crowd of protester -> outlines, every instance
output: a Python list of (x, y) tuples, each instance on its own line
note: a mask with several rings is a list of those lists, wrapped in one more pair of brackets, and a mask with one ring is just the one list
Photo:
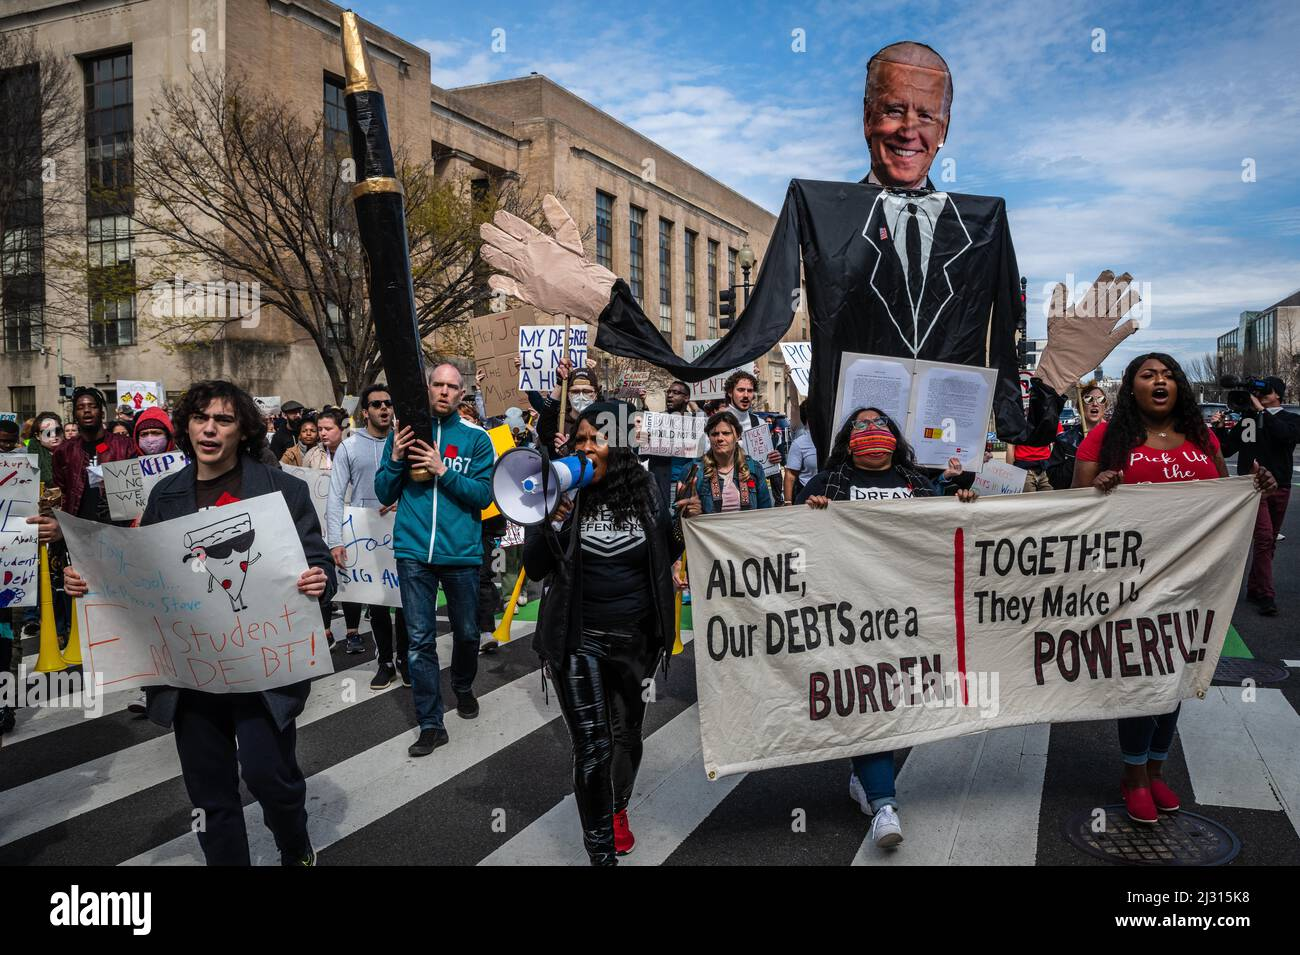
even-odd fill
[[(488, 417), (481, 393), (468, 394), (460, 370), (444, 362), (427, 373), (434, 428), (432, 445), (395, 420), (393, 396), (382, 382), (366, 387), (352, 411), (284, 401), (277, 415), (263, 416), (249, 395), (228, 381), (195, 382), (174, 409), (115, 410), (96, 388), (77, 388), (70, 422), (44, 411), (25, 425), (0, 420), (0, 452), (26, 448), (38, 458), (43, 485), (59, 493), (50, 513), (32, 519), (50, 553), (57, 637), (67, 645), (70, 599), (87, 592), (61, 541), (58, 513), (112, 524), (100, 469), (104, 463), (180, 449), (191, 463), (159, 482), (139, 523), (147, 524), (281, 490), (303, 541), (307, 567), (295, 570), (297, 589), (319, 600), (329, 646), (348, 655), (368, 652), (366, 617), (377, 664), (369, 689), (411, 688), (418, 732), (408, 755), (422, 758), (449, 741), (437, 648), (437, 592), (441, 587), (452, 632), (450, 683), (459, 719), (473, 720), (481, 708), (473, 690), (480, 653), (496, 650), (496, 619), (521, 568), (528, 579), (517, 604), (542, 599), (533, 643), (558, 696), (573, 743), (574, 788), (586, 848), (594, 864), (614, 864), (635, 845), (626, 810), (640, 760), (644, 681), (667, 662), (676, 634), (673, 603), (685, 588), (682, 523), (710, 514), (784, 507), (832, 508), (844, 502), (950, 496), (972, 504), (971, 474), (954, 457), (945, 469), (921, 468), (898, 423), (877, 407), (855, 408), (838, 428), (824, 462), (804, 429), (791, 438), (782, 419), (755, 411), (758, 380), (744, 370), (727, 377), (723, 398), (693, 402), (689, 384), (673, 380), (664, 391), (663, 409), (704, 421), (697, 453), (650, 457), (633, 441), (610, 440), (601, 420), (635, 420), (646, 405), (605, 395), (592, 369), (562, 366), (553, 392), (527, 394), (529, 407)], [(1247, 594), (1266, 613), (1277, 613), (1271, 563), (1289, 492), (1291, 455), (1300, 436), (1300, 418), (1279, 408), (1286, 389), (1279, 380), (1256, 399), (1259, 444), (1219, 419), (1204, 423), (1185, 374), (1171, 357), (1153, 352), (1129, 363), (1113, 406), (1095, 381), (1080, 387), (1081, 415), (1048, 448), (1012, 449), (1009, 460), (1026, 471), (1026, 492), (1090, 487), (1107, 494), (1122, 482), (1169, 482), (1226, 476), (1225, 450), (1263, 491)], [(305, 824), (305, 781), (296, 761), (294, 721), (306, 703), (308, 682), (260, 693), (219, 695), (168, 687), (151, 687), (129, 707), (174, 730), (189, 796), (210, 822), (199, 838), (209, 862), (248, 863), (235, 767), (263, 807), (286, 864), (314, 864)], [(585, 456), (594, 480), (575, 500), (563, 496), (549, 521), (527, 530), (522, 546), (503, 551), (505, 517), (484, 521), (496, 452), (487, 430), (507, 426), (514, 446)], [(350, 564), (342, 510), (348, 506), (396, 512), (393, 535), (403, 609), (335, 601), (336, 575)], [(1178, 709), (1166, 715), (1118, 720), (1123, 799), (1133, 820), (1149, 824), (1181, 804), (1161, 773), (1177, 726)], [(903, 842), (891, 752), (853, 758), (848, 793), (871, 818), (871, 837), (884, 848)], [(328, 470), (331, 478), (323, 528), (301, 483), (283, 467)], [(768, 426), (773, 450), (758, 459), (746, 449), (746, 431)], [(24, 636), (38, 632), (35, 612), (10, 611)], [(1158, 465), (1172, 451), (1188, 464), (1171, 470)], [(3, 711), (0, 732), (13, 728), (13, 711)], [(8, 666), (14, 632), (0, 646)], [(413, 468), (431, 472), (435, 480), (413, 479)], [(335, 641), (334, 620), (343, 617), (343, 638)]]

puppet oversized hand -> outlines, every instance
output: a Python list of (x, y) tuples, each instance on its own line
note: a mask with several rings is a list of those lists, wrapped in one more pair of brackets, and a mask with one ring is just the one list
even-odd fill
[(548, 194), (543, 201), (543, 212), (555, 235), (547, 236), (520, 218), (504, 211), (497, 212), (492, 223), (484, 223), (480, 228), (483, 260), (504, 275), (492, 275), (488, 282), (492, 289), (526, 302), (551, 315), (567, 315), (594, 324), (609, 302), (611, 290), (616, 280), (615, 274), (585, 258), (581, 238), (576, 224), (554, 196)]
[(1117, 277), (1108, 270), (1102, 272), (1096, 281), (1073, 306), (1067, 305), (1069, 291), (1064, 284), (1058, 284), (1053, 291), (1048, 319), (1048, 340), (1035, 375), (1059, 394), (1063, 395), (1085, 375), (1097, 368), (1119, 343), (1139, 329), (1134, 319), (1115, 325), (1141, 298), (1131, 286), (1132, 278), (1127, 272)]

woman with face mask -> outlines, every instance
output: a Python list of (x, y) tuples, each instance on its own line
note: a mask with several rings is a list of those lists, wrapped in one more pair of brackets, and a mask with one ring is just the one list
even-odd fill
[(691, 482), (695, 487), (679, 486), (676, 504), (684, 518), (699, 514), (768, 508), (773, 506), (762, 464), (744, 451), (738, 419), (729, 411), (721, 411), (710, 417), (706, 424), (705, 432), (709, 442), (709, 450), (701, 457), (702, 473), (698, 479)]
[(144, 456), (175, 450), (172, 424), (168, 415), (161, 408), (151, 407), (143, 411), (133, 422), (133, 438), (138, 454)]
[[(568, 375), (567, 407), (563, 415), (564, 423), (562, 428), (559, 423), (560, 413), (559, 403), (560, 385), (554, 389), (550, 398), (544, 400), (544, 410), (539, 412), (538, 435), (548, 450), (558, 451), (566, 444), (573, 433), (580, 415), (595, 402), (603, 399), (594, 372), (583, 367)], [(567, 363), (563, 363), (559, 376), (563, 378), (567, 370)]]
[[(935, 484), (915, 466), (912, 450), (893, 421), (877, 408), (861, 408), (851, 414), (836, 436), (826, 468), (813, 477), (796, 500), (817, 509), (826, 509), (832, 501), (884, 500), (939, 496)], [(884, 752), (852, 757), (849, 794), (871, 818), (870, 837), (879, 848), (897, 847), (903, 840), (897, 809), (894, 752)], [(958, 490), (955, 496), (966, 504), (976, 499), (974, 490)]]

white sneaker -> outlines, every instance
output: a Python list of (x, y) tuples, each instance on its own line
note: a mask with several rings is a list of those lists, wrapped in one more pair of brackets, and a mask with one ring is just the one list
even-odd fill
[(1277, 542), (1285, 541), (1286, 536), (1282, 533), (1278, 533), (1275, 538)]
[(499, 649), (499, 644), (495, 637), (492, 633), (482, 632), (480, 638), (480, 644), (479, 653), (494, 653)]
[(872, 816), (873, 812), (868, 799), (860, 781), (855, 773), (851, 772), (849, 786), (849, 796), (858, 803), (863, 813), (868, 816)]
[(517, 601), (517, 606), (521, 607), (527, 605), (529, 599), (526, 592), (521, 590), (519, 597)]
[(141, 691), (136, 699), (128, 703), (127, 710), (132, 713), (142, 714), (147, 712), (147, 700), (145, 692)]
[(870, 830), (870, 836), (879, 848), (890, 848), (898, 846), (903, 840), (900, 824), (896, 810), (892, 806), (886, 805), (876, 812), (872, 819)]

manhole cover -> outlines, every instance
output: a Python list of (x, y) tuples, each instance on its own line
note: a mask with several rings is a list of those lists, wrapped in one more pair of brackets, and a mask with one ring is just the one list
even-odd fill
[(1218, 663), (1213, 679), (1214, 684), (1240, 686), (1247, 679), (1252, 680), (1257, 685), (1281, 682), (1289, 678), (1289, 670), (1280, 666), (1254, 659), (1221, 657)]
[(1106, 819), (1104, 832), (1093, 832), (1094, 811), (1086, 810), (1067, 818), (1063, 825), (1064, 835), (1071, 844), (1090, 855), (1115, 864), (1155, 866), (1209, 866), (1227, 864), (1239, 853), (1241, 844), (1235, 834), (1216, 822), (1205, 817), (1184, 811), (1172, 814), (1162, 814), (1156, 825), (1141, 825), (1130, 820), (1123, 804), (1105, 806)]

